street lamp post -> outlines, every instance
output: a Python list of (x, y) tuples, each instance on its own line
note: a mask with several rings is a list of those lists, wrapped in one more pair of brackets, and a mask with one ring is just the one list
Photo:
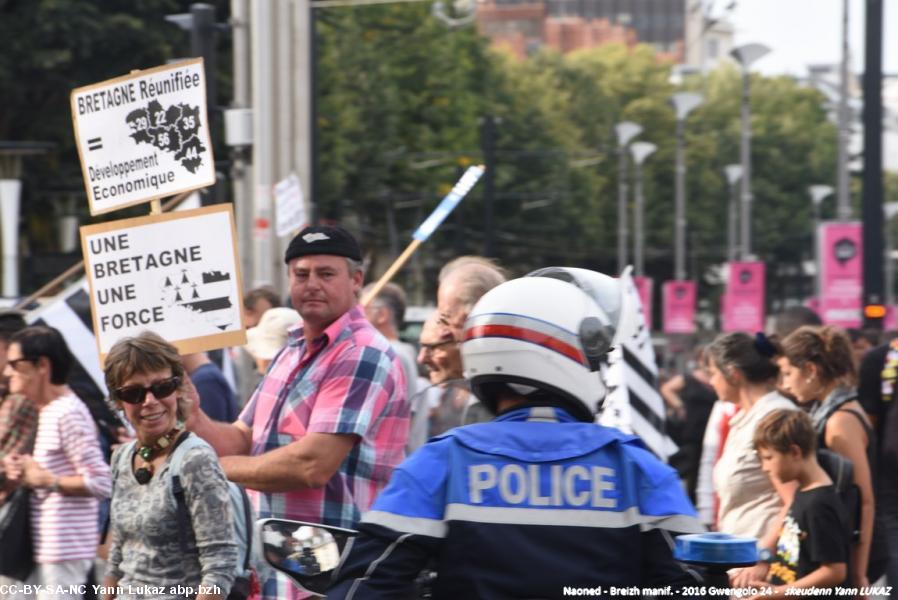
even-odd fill
[(703, 97), (699, 94), (691, 92), (679, 92), (670, 97), (676, 114), (676, 146), (675, 201), (675, 280), (682, 280), (686, 278), (685, 260), (686, 248), (686, 204), (685, 181), (686, 170), (685, 159), (685, 121), (689, 113), (702, 103)]
[(727, 262), (735, 262), (739, 256), (737, 232), (739, 190), (738, 186), (742, 173), (742, 167), (738, 164), (731, 164), (724, 167), (725, 174), (729, 188), (728, 215), (727, 256)]
[(459, 28), (465, 26), (474, 22), (476, 18), (476, 2), (468, 0), (457, 0), (451, 2), (453, 15), (447, 9), (446, 4), (441, 0), (439, 0), (431, 6), (431, 14), (445, 25), (451, 29)]
[(813, 253), (815, 269), (815, 294), (819, 300), (822, 292), (821, 285), (821, 266), (818, 233), (821, 220), (821, 206), (822, 202), (825, 198), (833, 193), (834, 187), (827, 185), (813, 185), (808, 187), (808, 191), (811, 197), (813, 210)]
[(741, 188), (741, 251), (743, 260), (747, 260), (751, 255), (751, 203), (752, 199), (751, 186), (751, 161), (750, 157), (751, 139), (750, 108), (750, 65), (770, 52), (769, 47), (758, 43), (751, 43), (733, 49), (730, 54), (740, 65), (742, 69), (741, 131), (740, 152), (740, 163), (742, 167)]
[(624, 121), (614, 126), (618, 141), (619, 159), (618, 188), (618, 272), (622, 272), (626, 266), (627, 260), (627, 197), (628, 193), (626, 180), (627, 170), (627, 163), (626, 148), (630, 141), (642, 132), (642, 127), (634, 122)]
[(850, 132), (848, 98), (849, 62), (849, 0), (843, 0), (842, 13), (842, 40), (838, 107), (837, 111), (838, 133), (837, 162), (837, 184), (836, 188), (837, 206), (837, 218), (841, 221), (848, 220), (851, 216), (849, 189), (850, 182), (849, 167), (849, 142)]
[(893, 246), (891, 228), (892, 219), (898, 214), (898, 202), (887, 202), (883, 206), (886, 221), (885, 242), (885, 254), (886, 276), (885, 281), (886, 287), (885, 292), (886, 304), (890, 311), (895, 304), (894, 281), (895, 277), (894, 262), (891, 255)]
[(644, 276), (644, 199), (643, 188), (642, 165), (646, 158), (656, 151), (657, 146), (649, 142), (638, 141), (633, 143), (630, 147), (634, 165), (634, 196), (635, 200), (634, 213), (634, 270), (636, 276)]

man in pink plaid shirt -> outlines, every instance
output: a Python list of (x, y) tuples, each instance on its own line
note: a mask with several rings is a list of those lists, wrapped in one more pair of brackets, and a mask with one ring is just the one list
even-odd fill
[[(190, 404), (188, 427), (215, 447), (228, 478), (247, 487), (259, 516), (302, 520), (352, 528), (387, 483), (394, 468), (402, 461), (409, 423), (409, 408), (404, 377), (399, 359), (388, 341), (369, 324), (357, 301), (362, 284), (361, 251), (355, 239), (343, 227), (315, 226), (302, 230), (289, 244), (285, 257), (289, 272), (291, 301), (302, 317), (302, 323), (290, 331), (287, 346), (275, 357), (265, 377), (234, 424), (214, 422), (199, 409), (195, 398)], [(295, 597), (292, 587), (272, 578), (262, 584), (264, 597)]]

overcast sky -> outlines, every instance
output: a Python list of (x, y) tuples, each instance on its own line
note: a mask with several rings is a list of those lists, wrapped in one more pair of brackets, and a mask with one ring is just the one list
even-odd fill
[[(841, 55), (842, 0), (737, 0), (727, 19), (735, 25), (735, 41), (737, 45), (750, 42), (762, 42), (772, 49), (771, 53), (756, 63), (754, 68), (768, 74), (807, 75), (807, 64), (838, 63)], [(885, 74), (898, 75), (898, 0), (882, 0), (884, 8), (883, 55), (883, 69)], [(849, 37), (853, 68), (859, 73), (863, 71), (864, 52), (865, 0), (850, 0)], [(704, 1), (706, 8), (710, 3), (712, 14), (721, 14), (733, 0)]]

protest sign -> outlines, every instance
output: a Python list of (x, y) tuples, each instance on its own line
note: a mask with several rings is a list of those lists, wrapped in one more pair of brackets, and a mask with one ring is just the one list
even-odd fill
[(307, 224), (303, 194), (299, 177), (292, 173), (290, 176), (274, 185), (276, 225), (278, 237), (284, 237), (290, 235)]
[(89, 286), (93, 325), (101, 362), (116, 340), (148, 330), (154, 331), (185, 353), (245, 344), (242, 316), (241, 283), (232, 205), (217, 205), (194, 210), (135, 218), (81, 227), (81, 240)]
[(211, 185), (216, 181), (206, 107), (206, 93), (202, 59), (193, 59), (131, 74), (73, 90), (71, 94), (71, 106), (76, 142), (91, 214), (97, 215), (166, 196)]

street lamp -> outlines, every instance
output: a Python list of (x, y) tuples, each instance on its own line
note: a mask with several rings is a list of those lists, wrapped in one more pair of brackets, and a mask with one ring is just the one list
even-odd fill
[(837, 218), (842, 221), (847, 220), (851, 217), (849, 190), (850, 181), (849, 168), (849, 142), (850, 132), (848, 98), (849, 70), (849, 0), (842, 0), (842, 35), (839, 92), (839, 97), (837, 113), (838, 123), (837, 188)]
[(819, 300), (822, 292), (821, 285), (821, 265), (819, 253), (820, 252), (819, 245), (818, 233), (821, 220), (821, 206), (822, 202), (825, 198), (833, 193), (834, 187), (827, 185), (812, 185), (808, 187), (808, 191), (811, 197), (813, 210), (813, 253), (815, 269), (815, 294)]
[(888, 202), (883, 204), (883, 208), (886, 219), (886, 224), (885, 243), (886, 249), (885, 253), (886, 267), (886, 287), (885, 291), (886, 303), (887, 307), (891, 307), (895, 304), (894, 283), (894, 262), (892, 259), (892, 242), (891, 221), (898, 213), (898, 202)]
[(450, 15), (446, 8), (445, 2), (439, 0), (431, 6), (431, 14), (445, 25), (451, 29), (462, 27), (474, 22), (476, 18), (476, 3), (469, 0), (456, 0), (452, 3), (453, 11), (457, 16)]
[(742, 69), (741, 133), (740, 152), (740, 163), (742, 167), (741, 188), (741, 250), (743, 260), (747, 260), (751, 254), (751, 167), (750, 154), (751, 136), (750, 113), (750, 93), (749, 89), (750, 75), (749, 69), (753, 63), (770, 52), (769, 47), (758, 43), (751, 43), (733, 49), (730, 54), (740, 65)]
[(636, 276), (644, 276), (644, 203), (642, 169), (642, 165), (646, 158), (656, 151), (657, 146), (649, 142), (638, 141), (633, 143), (630, 148), (634, 164), (634, 194), (635, 198), (634, 215), (634, 268)]
[(686, 278), (685, 263), (686, 216), (685, 207), (686, 202), (685, 191), (685, 177), (686, 173), (685, 156), (685, 138), (684, 134), (685, 120), (690, 112), (702, 103), (703, 97), (699, 94), (691, 92), (679, 92), (670, 97), (676, 114), (676, 161), (675, 194), (675, 280), (682, 280)]
[(632, 139), (642, 132), (642, 126), (630, 121), (624, 121), (615, 125), (615, 132), (617, 136), (619, 156), (618, 191), (618, 272), (622, 272), (626, 266), (627, 260), (627, 185), (626, 181), (627, 165), (626, 147)]
[(742, 171), (741, 165), (737, 164), (731, 164), (724, 167), (725, 174), (729, 188), (730, 194), (728, 205), (727, 261), (732, 262), (736, 261), (738, 256), (737, 221), (738, 213), (737, 209), (738, 203), (738, 189), (737, 185), (741, 179)]

